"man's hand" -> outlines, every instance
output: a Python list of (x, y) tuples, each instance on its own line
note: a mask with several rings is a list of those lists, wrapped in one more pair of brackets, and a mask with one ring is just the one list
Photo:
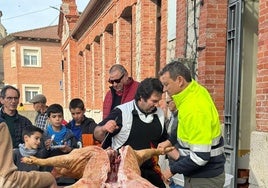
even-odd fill
[(175, 149), (167, 153), (168, 157), (172, 158), (174, 160), (178, 160), (180, 156), (179, 152), (175, 147)]
[(115, 120), (109, 120), (103, 127), (103, 128), (106, 132), (113, 133), (116, 129), (120, 128), (119, 127), (116, 122)]
[(119, 127), (116, 122), (116, 120), (111, 120), (107, 121), (105, 125), (101, 126), (97, 126), (94, 131), (94, 134), (95, 140), (96, 138), (99, 142), (103, 142), (109, 133), (113, 133), (115, 130), (119, 128)]
[(165, 141), (158, 144), (157, 149), (163, 150), (163, 151), (168, 147), (172, 146), (171, 142), (168, 140)]
[(170, 179), (173, 175), (170, 170), (169, 168), (163, 171), (162, 172), (162, 178), (165, 183), (169, 185), (170, 183)]

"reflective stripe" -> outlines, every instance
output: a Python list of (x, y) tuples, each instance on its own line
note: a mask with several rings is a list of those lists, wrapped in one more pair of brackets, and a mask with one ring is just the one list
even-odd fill
[(212, 146), (215, 146), (219, 144), (222, 136), (220, 134), (219, 136), (213, 139), (212, 142)]
[(186, 156), (190, 155), (190, 150), (188, 149), (179, 149), (180, 156)]
[(210, 155), (211, 157), (215, 157), (220, 155), (224, 153), (224, 148), (222, 145), (221, 147), (214, 149), (211, 150)]
[[(224, 148), (223, 146), (215, 149), (213, 149), (210, 151), (210, 155), (211, 157), (215, 157), (220, 155), (224, 153)], [(190, 150), (185, 148), (184, 149), (180, 148), (179, 149), (180, 155), (182, 156), (186, 156), (190, 155)]]
[(191, 160), (195, 163), (200, 166), (204, 166), (208, 161), (206, 161), (201, 158), (197, 155), (195, 154), (197, 153), (191, 152), (190, 155)]
[[(220, 155), (224, 153), (224, 147), (223, 145), (219, 147), (215, 148), (212, 149), (213, 146), (216, 146), (220, 144), (221, 140), (221, 138), (223, 137), (219, 136), (215, 138), (214, 138), (212, 142), (212, 145), (189, 145), (188, 143), (184, 142), (179, 139), (178, 140), (180, 147), (179, 146), (180, 155), (183, 156), (187, 156), (191, 154), (191, 152), (209, 152), (211, 157), (215, 157)], [(194, 156), (190, 157), (197, 161), (197, 158), (196, 160)]]
[[(211, 146), (215, 146), (219, 144), (222, 136), (221, 135), (217, 137), (212, 140), (212, 142)], [(177, 138), (178, 141), (181, 146), (186, 148), (190, 148), (190, 146), (187, 142), (183, 142), (181, 139)], [(195, 145), (198, 146), (202, 146), (200, 145)], [(204, 146), (206, 146), (205, 144)]]
[(190, 151), (191, 150), (194, 152), (210, 152), (211, 150), (211, 145), (191, 145), (190, 147)]

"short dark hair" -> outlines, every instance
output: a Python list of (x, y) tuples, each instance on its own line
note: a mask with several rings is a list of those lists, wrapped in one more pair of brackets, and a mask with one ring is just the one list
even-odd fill
[(164, 73), (169, 72), (170, 76), (170, 78), (175, 81), (178, 76), (182, 76), (187, 82), (191, 82), (192, 78), (191, 73), (188, 67), (186, 66), (181, 62), (177, 60), (174, 60), (166, 65), (159, 73), (159, 74), (161, 77)]
[(9, 89), (15, 90), (17, 92), (19, 99), (20, 97), (20, 91), (16, 88), (15, 87), (10, 85), (7, 85), (3, 87), (1, 91), (1, 97), (4, 98), (6, 97), (6, 91)]
[(30, 137), (32, 135), (36, 132), (38, 132), (42, 134), (43, 134), (44, 131), (38, 127), (31, 125), (32, 126), (28, 126), (23, 129), (22, 134), (23, 137), (26, 135)]
[(142, 98), (146, 101), (150, 98), (153, 93), (156, 92), (162, 94), (163, 92), (163, 86), (159, 79), (157, 78), (147, 78), (140, 82), (140, 83), (137, 89), (135, 97), (135, 101), (137, 101), (141, 99)]
[(63, 115), (63, 107), (59, 104), (51, 104), (47, 109), (47, 111), (46, 112), (48, 117), (50, 117), (51, 113), (62, 113)]
[(73, 109), (78, 108), (82, 110), (86, 109), (85, 108), (84, 103), (80, 98), (75, 98), (71, 100), (69, 104), (69, 108), (70, 110)]

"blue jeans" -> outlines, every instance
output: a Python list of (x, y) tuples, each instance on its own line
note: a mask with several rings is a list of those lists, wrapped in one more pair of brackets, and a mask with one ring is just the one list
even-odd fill
[(170, 185), (168, 186), (171, 188), (184, 188), (180, 185), (178, 185), (173, 182), (175, 181), (171, 181)]

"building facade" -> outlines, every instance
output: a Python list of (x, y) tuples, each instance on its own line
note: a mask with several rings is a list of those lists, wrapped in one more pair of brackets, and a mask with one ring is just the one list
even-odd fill
[(170, 0), (166, 1), (156, 0), (105, 0), (101, 1), (91, 0), (79, 18), (76, 8), (75, 0), (62, 0), (59, 25), (59, 35), (63, 41), (61, 46), (63, 70), (63, 103), (66, 108), (71, 98), (76, 97), (82, 98), (91, 114), (97, 120), (101, 116), (102, 102), (109, 85), (107, 81), (109, 67), (117, 62), (124, 65), (134, 79), (140, 81), (147, 77), (154, 77), (162, 67), (172, 59), (180, 59), (189, 65), (196, 80), (206, 87), (210, 92), (219, 112), (226, 144), (226, 172), (234, 176), (232, 187), (238, 186), (240, 171), (244, 169), (249, 170), (249, 178), (245, 175), (246, 184), (242, 186), (259, 187), (267, 187), (268, 164), (265, 160), (268, 152), (267, 98), (267, 32), (266, 28), (267, 22), (267, 0), (232, 0), (228, 1), (210, 0), (198, 0), (188, 1)]
[(3, 47), (4, 78), (4, 85), (12, 85), (16, 87), (20, 90), (21, 94), (20, 102), (24, 104), (26, 110), (33, 110), (32, 105), (29, 101), (34, 95), (41, 93), (45, 95), (48, 101), (47, 104), (57, 103), (62, 104), (63, 98), (62, 82), (61, 53), (61, 49), (60, 40), (57, 34), (57, 26), (50, 26), (48, 27), (25, 31), (10, 34), (0, 40), (0, 42)]
[[(4, 84), (4, 72), (3, 68), (4, 70), (3, 61), (3, 48), (4, 47), (0, 46), (0, 88), (2, 88)], [(2, 25), (1, 20), (2, 15), (2, 11), (0, 11), (0, 40), (7, 36), (7, 33), (5, 27)]]

